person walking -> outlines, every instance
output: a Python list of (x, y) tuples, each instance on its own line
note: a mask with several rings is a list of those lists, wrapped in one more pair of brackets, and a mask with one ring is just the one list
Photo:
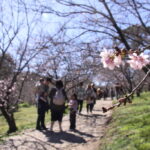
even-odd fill
[(85, 97), (85, 89), (83, 87), (83, 83), (82, 81), (79, 85), (79, 88), (77, 88), (77, 93), (76, 91), (77, 95), (78, 103), (78, 108), (79, 114), (81, 114), (83, 106), (83, 104)]
[(93, 110), (94, 104), (93, 91), (92, 86), (91, 88), (91, 84), (89, 84), (86, 90), (86, 99), (87, 103), (86, 106), (87, 110), (87, 114), (89, 114), (90, 111), (91, 115)]
[(96, 103), (97, 93), (97, 89), (95, 87), (94, 83), (91, 83), (91, 89), (93, 90), (92, 93), (92, 97), (94, 100), (94, 106)]

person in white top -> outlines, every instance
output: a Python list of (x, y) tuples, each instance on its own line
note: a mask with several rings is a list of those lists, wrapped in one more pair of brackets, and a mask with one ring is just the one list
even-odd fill
[(35, 88), (35, 101), (36, 104), (37, 106), (38, 102), (40, 95), (41, 91), (43, 91), (44, 79), (45, 78), (40, 78), (40, 80), (36, 83)]
[(70, 111), (70, 130), (75, 130), (76, 128), (76, 114), (78, 107), (77, 96), (75, 93), (71, 95), (71, 99), (70, 99), (68, 104)]

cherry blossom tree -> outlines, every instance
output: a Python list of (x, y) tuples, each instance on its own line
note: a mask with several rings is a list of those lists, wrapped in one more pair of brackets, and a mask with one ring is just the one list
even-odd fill
[[(6, 75), (1, 76), (0, 85), (1, 88), (0, 93), (0, 110), (5, 119), (8, 124), (9, 130), (8, 128), (8, 133), (14, 132), (18, 129), (17, 128), (14, 116), (14, 112), (16, 109), (20, 100), (19, 97), (21, 89), (21, 87), (19, 90), (18, 83), (22, 82), (19, 79), (19, 75), (23, 73), (21, 72), (26, 72), (28, 69), (32, 64), (35, 59), (40, 53), (46, 49), (47, 42), (45, 40), (41, 43), (38, 41), (42, 40), (42, 35), (37, 38), (35, 38), (35, 33), (34, 31), (36, 26), (38, 22), (38, 20), (36, 16), (36, 13), (32, 14), (33, 15), (29, 17), (29, 11), (28, 11), (25, 3), (22, 5), (19, 4), (19, 1), (15, 0), (14, 1), (8, 0), (4, 1), (2, 1), (0, 8), (1, 12), (0, 17), (0, 57), (0, 72), (4, 74), (4, 66), (6, 66), (6, 62), (8, 61), (7, 65), (13, 65), (14, 62), (14, 65), (12, 71), (11, 68), (7, 67), (8, 70), (9, 68), (9, 73), (5, 74)], [(11, 59), (8, 59), (8, 54), (13, 59), (12, 64), (10, 63)]]

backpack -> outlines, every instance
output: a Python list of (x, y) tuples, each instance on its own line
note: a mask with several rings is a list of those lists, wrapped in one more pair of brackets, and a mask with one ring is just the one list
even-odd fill
[(58, 105), (64, 105), (65, 103), (65, 97), (63, 89), (56, 89), (55, 96), (54, 94), (53, 100), (53, 104)]

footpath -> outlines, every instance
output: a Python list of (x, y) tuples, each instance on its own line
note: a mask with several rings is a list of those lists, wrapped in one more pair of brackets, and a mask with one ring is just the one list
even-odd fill
[[(107, 123), (108, 123), (111, 117), (111, 111), (107, 112), (108, 113), (103, 113), (101, 108), (104, 107), (102, 106), (108, 107), (112, 105), (112, 101), (110, 100), (98, 100), (94, 108), (93, 114), (87, 114), (85, 107), (81, 115), (77, 115), (77, 121), (76, 125), (77, 127), (77, 131), (75, 132), (69, 131), (69, 115), (67, 115), (63, 118), (63, 122), (62, 126), (64, 132), (59, 132), (58, 127), (58, 123), (56, 122), (54, 126), (54, 131), (52, 134), (49, 130), (45, 131), (38, 131), (34, 129), (30, 129), (24, 131), (18, 135), (9, 137), (10, 138), (5, 139), (5, 142), (1, 143), (0, 148), (0, 150), (97, 150), (99, 146), (100, 139), (103, 137), (106, 130)], [(48, 125), (47, 124), (48, 130), (50, 125)]]

